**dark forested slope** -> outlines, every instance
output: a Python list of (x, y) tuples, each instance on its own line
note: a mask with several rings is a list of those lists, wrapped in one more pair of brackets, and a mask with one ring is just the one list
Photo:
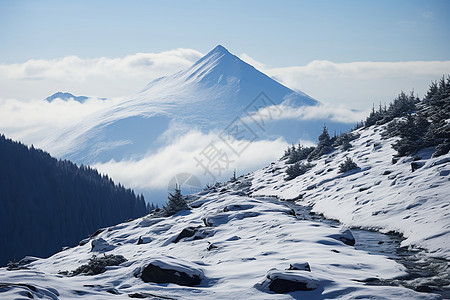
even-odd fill
[(41, 256), (48, 256), (59, 250), (63, 246), (70, 246), (75, 244), (80, 240), (99, 228), (115, 224), (144, 215), (149, 211), (142, 196), (136, 196), (133, 191), (115, 183), (106, 176), (101, 176), (96, 170), (83, 166), (79, 167), (67, 160), (57, 160), (44, 151), (15, 142), (0, 134), (0, 265), (4, 265), (10, 260), (19, 260), (26, 255)]

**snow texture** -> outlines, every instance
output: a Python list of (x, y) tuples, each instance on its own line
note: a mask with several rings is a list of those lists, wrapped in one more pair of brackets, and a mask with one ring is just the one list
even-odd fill
[[(33, 295), (51, 291), (61, 299), (80, 297), (95, 299), (128, 299), (129, 295), (138, 296), (167, 297), (177, 299), (234, 299), (244, 297), (250, 299), (338, 299), (361, 298), (375, 296), (379, 299), (436, 299), (436, 295), (419, 293), (402, 287), (388, 286), (372, 286), (362, 283), (368, 278), (390, 279), (405, 275), (405, 268), (387, 257), (379, 255), (371, 255), (344, 243), (338, 237), (349, 237), (345, 230), (320, 223), (300, 220), (293, 216), (290, 209), (277, 200), (251, 198), (246, 196), (233, 195), (233, 188), (232, 184), (223, 191), (206, 191), (199, 194), (197, 200), (190, 204), (195, 207), (189, 211), (182, 211), (168, 218), (145, 217), (111, 227), (99, 233), (93, 240), (102, 241), (113, 247), (100, 250), (96, 255), (111, 254), (124, 256), (127, 261), (117, 266), (109, 266), (105, 272), (97, 275), (66, 277), (60, 271), (73, 270), (88, 262), (92, 255), (90, 242), (58, 253), (47, 259), (31, 260), (23, 269), (8, 271), (4, 268), (0, 269), (1, 298), (15, 298), (23, 294), (25, 287), (12, 284), (19, 282), (36, 288), (25, 290)], [(163, 268), (172, 269), (203, 277), (201, 284), (194, 287), (186, 287), (171, 283), (160, 284), (143, 282), (139, 277), (142, 271), (151, 262)], [(279, 294), (270, 290), (269, 278), (303, 282), (308, 287), (306, 291), (295, 291)], [(170, 242), (186, 227), (202, 228), (205, 237), (198, 239), (188, 237), (176, 243)], [(306, 261), (312, 271), (291, 269), (291, 266), (305, 266)], [(239, 178), (233, 185), (237, 186), (243, 181), (252, 179), (252, 175)], [(136, 243), (143, 235), (150, 241), (146, 244)], [(254, 182), (266, 177), (257, 172)]]
[[(401, 246), (414, 246), (427, 249), (433, 255), (450, 259), (450, 205), (449, 201), (450, 187), (449, 180), (450, 154), (431, 159), (434, 149), (424, 149), (414, 157), (402, 157), (395, 164), (391, 158), (397, 153), (390, 147), (396, 138), (383, 140), (380, 135), (382, 128), (374, 126), (367, 129), (357, 130), (361, 137), (351, 142), (353, 147), (346, 151), (336, 150), (316, 161), (316, 165), (304, 174), (290, 181), (284, 181), (286, 165), (284, 161), (279, 161), (255, 173), (252, 187), (254, 196), (275, 196), (287, 200), (296, 198), (299, 204), (313, 206), (313, 212), (324, 214), (327, 218), (336, 219), (346, 225), (401, 233), (406, 238)], [(339, 174), (339, 165), (347, 156), (354, 160), (360, 168)], [(413, 172), (412, 163), (423, 166)]]

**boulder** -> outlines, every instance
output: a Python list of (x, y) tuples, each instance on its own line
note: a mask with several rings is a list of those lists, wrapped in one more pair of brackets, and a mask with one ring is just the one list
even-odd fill
[(163, 283), (172, 283), (184, 286), (194, 286), (199, 285), (204, 277), (203, 270), (199, 269), (192, 263), (168, 257), (166, 257), (159, 259), (155, 259), (146, 265), (141, 272), (140, 277), (144, 282)]
[(92, 249), (91, 247), (91, 252), (104, 252), (112, 250), (115, 248), (114, 246), (109, 244), (107, 241), (102, 238), (100, 238), (93, 240), (91, 243)]
[(309, 271), (310, 273), (311, 269), (310, 266), (308, 262), (304, 262), (302, 263), (294, 263), (290, 264), (290, 268), (286, 270), (294, 270)]
[(350, 246), (354, 246), (356, 242), (354, 237), (350, 230), (350, 229), (344, 227), (342, 228), (341, 228), (338, 234), (334, 234), (329, 236), (330, 237), (341, 241), (345, 244)]
[(319, 287), (320, 281), (308, 272), (304, 272), (296, 270), (284, 270), (272, 269), (268, 271), (268, 272), (263, 282), (254, 286), (264, 291), (271, 291), (277, 293), (287, 293), (297, 291), (310, 291), (315, 289)]

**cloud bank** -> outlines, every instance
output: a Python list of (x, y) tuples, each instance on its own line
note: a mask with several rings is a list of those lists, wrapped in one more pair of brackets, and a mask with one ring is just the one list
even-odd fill
[[(34, 59), (23, 63), (9, 64), (0, 64), (0, 97), (4, 99), (11, 98), (27, 101), (31, 99), (42, 99), (58, 91), (69, 91), (76, 95), (107, 97), (116, 97), (127, 96), (140, 90), (152, 80), (187, 68), (202, 56), (201, 52), (191, 49), (179, 49), (156, 53), (139, 53), (119, 58), (108, 58), (104, 57), (87, 59), (71, 56), (50, 60)], [(426, 91), (431, 81), (439, 79), (443, 75), (450, 74), (450, 61), (416, 61), (394, 62), (357, 62), (339, 63), (326, 60), (315, 60), (303, 66), (293, 66), (280, 68), (268, 66), (254, 59), (249, 55), (244, 53), (238, 56), (263, 72), (291, 88), (302, 91), (322, 102), (363, 110), (371, 107), (372, 103), (389, 102), (402, 90), (407, 92), (413, 89), (421, 97)]]
[(367, 110), (373, 103), (378, 104), (379, 102), (386, 103), (392, 100), (401, 90), (406, 92), (414, 90), (421, 98), (426, 92), (431, 82), (437, 80), (442, 76), (450, 74), (450, 61), (418, 61), (396, 62), (364, 62), (336, 63), (324, 60), (315, 60), (304, 66), (299, 66), (280, 68), (270, 68), (259, 65), (262, 71), (291, 88), (302, 91), (323, 102), (327, 102), (334, 105), (342, 105), (352, 108), (363, 110)]
[(109, 97), (127, 96), (143, 88), (148, 82), (159, 77), (174, 73), (188, 67), (204, 54), (192, 49), (180, 49), (173, 50), (156, 53), (139, 53), (120, 58), (108, 58), (104, 57), (88, 59), (71, 56), (51, 60), (35, 59), (29, 60), (23, 63), (9, 64), (0, 64), (0, 98), (12, 98), (24, 100), (44, 98), (58, 91), (70, 91), (78, 95)]
[[(193, 130), (179, 137), (175, 140), (157, 151), (148, 153), (142, 159), (136, 159), (117, 161), (112, 160), (106, 163), (93, 165), (100, 171), (106, 173), (114, 179), (128, 186), (139, 189), (164, 189), (173, 177), (181, 173), (191, 173), (198, 177), (203, 184), (212, 183), (216, 180), (220, 181), (228, 180), (235, 168), (238, 174), (243, 174), (262, 167), (279, 158), (289, 144), (282, 138), (273, 141), (267, 140), (248, 142), (247, 148), (239, 155), (235, 154), (218, 136), (216, 132), (203, 133)], [(222, 154), (220, 161), (215, 160), (209, 167), (202, 154), (205, 150), (209, 152), (212, 146)], [(203, 167), (198, 163), (199, 159), (203, 163)]]

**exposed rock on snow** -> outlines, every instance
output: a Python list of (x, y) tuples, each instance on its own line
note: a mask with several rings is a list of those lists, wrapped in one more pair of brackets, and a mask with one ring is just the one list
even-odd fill
[(267, 273), (266, 278), (261, 284), (254, 285), (259, 289), (272, 291), (276, 293), (285, 293), (297, 291), (310, 291), (315, 289), (319, 287), (319, 280), (309, 273), (302, 272), (296, 271), (284, 271), (276, 269), (272, 269)]
[(153, 260), (142, 270), (140, 277), (144, 282), (165, 283), (173, 283), (185, 286), (194, 286), (199, 285), (204, 277), (204, 271), (191, 263), (182, 261), (178, 259), (163, 258), (161, 259)]
[(92, 240), (91, 244), (92, 246), (91, 251), (94, 252), (106, 252), (111, 250), (115, 248), (113, 245), (111, 245), (106, 241), (102, 238), (97, 238), (99, 239)]
[(354, 246), (356, 241), (351, 232), (348, 228), (342, 228), (339, 232), (339, 234), (330, 235), (329, 237), (342, 241), (343, 243), (347, 245)]
[(305, 263), (294, 263), (290, 264), (290, 268), (286, 270), (298, 270), (309, 271), (310, 273), (311, 269), (310, 266), (308, 262), (303, 262)]

